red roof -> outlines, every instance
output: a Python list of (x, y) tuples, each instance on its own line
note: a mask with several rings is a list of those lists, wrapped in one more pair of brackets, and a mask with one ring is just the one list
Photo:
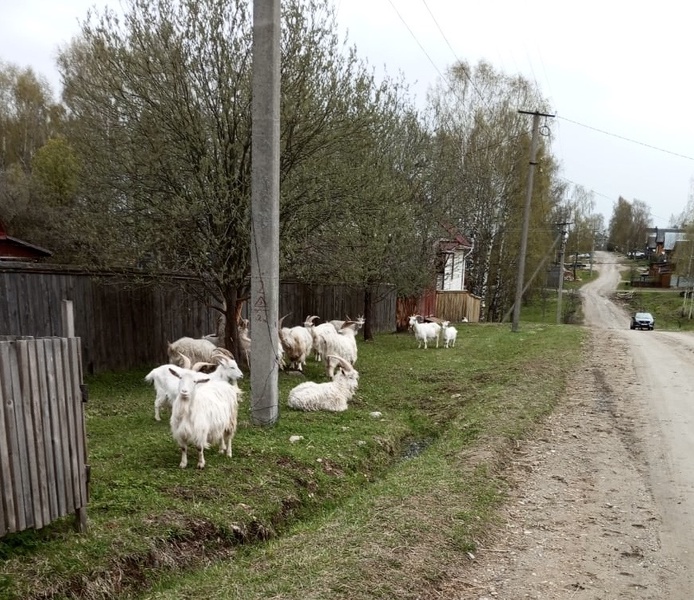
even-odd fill
[(50, 251), (19, 239), (8, 235), (2, 222), (0, 220), (0, 260), (36, 260), (53, 255)]

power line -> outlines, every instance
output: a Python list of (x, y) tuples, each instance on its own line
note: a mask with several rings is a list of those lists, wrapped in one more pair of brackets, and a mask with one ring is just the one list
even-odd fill
[(438, 67), (414, 33), (400, 13), (397, 9), (392, 0), (388, 0), (394, 10), (398, 16), (410, 33), (413, 38), (427, 57), (441, 77), (445, 79), (444, 75), (441, 72)]
[(606, 135), (636, 144), (681, 158), (694, 161), (692, 157), (668, 150), (620, 135), (616, 134), (570, 119), (558, 115), (557, 118)]

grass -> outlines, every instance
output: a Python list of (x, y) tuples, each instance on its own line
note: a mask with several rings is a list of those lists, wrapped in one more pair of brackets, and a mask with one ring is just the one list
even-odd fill
[[(198, 598), (207, 596), (231, 598), (415, 598), (414, 580), (434, 583), (445, 574), (445, 566), (460, 562), (483, 541), (507, 492), (502, 468), (511, 455), (514, 440), (531, 435), (538, 421), (551, 412), (564, 390), (569, 369), (578, 360), (584, 331), (578, 327), (532, 324), (522, 319), (521, 332), (512, 334), (508, 325), (461, 324), (455, 349), (418, 350), (412, 337), (404, 334), (383, 335), (359, 347), (360, 388), (348, 411), (339, 414), (303, 413), (286, 409), (286, 395), (304, 376), (280, 373), (280, 422), (266, 429), (250, 425), (248, 396), (244, 401), (232, 460), (209, 451), (206, 470), (178, 469), (179, 454), (170, 437), (167, 420), (153, 421), (153, 390), (142, 381), (146, 371), (101, 375), (87, 381), (90, 391), (87, 420), (91, 488), (88, 534), (76, 535), (68, 518), (42, 529), (9, 535), (0, 540), (0, 598), (4, 600), (50, 598)], [(322, 368), (310, 361), (306, 377), (322, 381)], [(297, 444), (288, 442), (291, 435), (304, 436)]]

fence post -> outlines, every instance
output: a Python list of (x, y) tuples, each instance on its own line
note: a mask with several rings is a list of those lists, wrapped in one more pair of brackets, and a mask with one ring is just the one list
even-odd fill
[(63, 336), (67, 338), (75, 338), (74, 316), (73, 303), (69, 300), (62, 300), (61, 303), (62, 329)]

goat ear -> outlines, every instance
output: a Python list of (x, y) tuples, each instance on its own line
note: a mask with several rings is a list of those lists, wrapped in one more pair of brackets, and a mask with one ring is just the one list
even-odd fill
[(178, 372), (171, 368), (169, 368), (169, 372), (175, 377), (180, 379), (181, 377)]
[(202, 379), (199, 379), (195, 380), (195, 383), (198, 384), (206, 383), (210, 381), (210, 378), (206, 378)]

